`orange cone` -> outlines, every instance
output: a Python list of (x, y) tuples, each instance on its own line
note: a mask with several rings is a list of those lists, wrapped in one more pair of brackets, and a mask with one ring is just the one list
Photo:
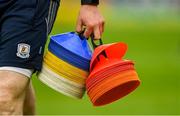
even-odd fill
[(123, 56), (124, 56), (127, 50), (127, 45), (124, 43), (119, 42), (119, 43), (108, 44), (99, 46), (95, 49), (90, 63), (90, 74), (87, 79), (86, 81), (86, 85), (87, 93), (91, 100), (94, 106), (100, 106), (108, 104), (113, 102), (127, 95), (137, 88), (139, 86), (140, 82), (138, 75), (135, 70), (133, 61), (127, 60), (123, 60)]

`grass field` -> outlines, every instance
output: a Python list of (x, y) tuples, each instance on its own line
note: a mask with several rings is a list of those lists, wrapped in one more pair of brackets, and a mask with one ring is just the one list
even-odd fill
[[(140, 13), (130, 10), (125, 12), (125, 9), (112, 9), (107, 11), (107, 9), (102, 11), (106, 19), (106, 27), (105, 32), (103, 36), (104, 43), (110, 43), (115, 42), (122, 41), (128, 44), (129, 48), (125, 58), (134, 60), (136, 64), (136, 68), (140, 78), (142, 82), (138, 89), (129, 95), (118, 101), (106, 106), (102, 107), (93, 107), (87, 95), (84, 96), (82, 100), (75, 100), (56, 92), (40, 82), (37, 78), (33, 78), (33, 83), (36, 91), (37, 99), (37, 113), (40, 114), (89, 114), (89, 115), (96, 114), (96, 115), (101, 114), (138, 114), (180, 114), (180, 16), (173, 12), (169, 11), (163, 13), (159, 13), (148, 12)], [(56, 22), (52, 34), (56, 34), (64, 32), (73, 31), (76, 17), (73, 16), (70, 22), (66, 22), (62, 19), (69, 17), (65, 14), (69, 11), (61, 13)], [(63, 6), (61, 10), (65, 9)], [(77, 13), (77, 10), (73, 11)], [(74, 10), (73, 8), (70, 10)]]

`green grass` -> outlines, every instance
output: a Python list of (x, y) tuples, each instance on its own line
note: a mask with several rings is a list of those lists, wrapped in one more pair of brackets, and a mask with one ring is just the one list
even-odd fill
[[(139, 16), (134, 17), (130, 15), (126, 15), (121, 11), (120, 14), (122, 13), (121, 17), (117, 16), (114, 14), (105, 15), (107, 23), (106, 26), (106, 30), (103, 36), (104, 43), (110, 43), (115, 42), (122, 41), (128, 44), (129, 48), (125, 58), (128, 59), (134, 60), (137, 71), (142, 82), (138, 89), (129, 95), (118, 101), (106, 106), (102, 107), (93, 107), (87, 95), (84, 96), (82, 100), (75, 100), (56, 92), (40, 82), (37, 78), (33, 78), (33, 83), (36, 91), (37, 99), (37, 113), (40, 114), (97, 114), (95, 115), (101, 114), (143, 114), (180, 114), (180, 20), (180, 16), (174, 16), (168, 17), (168, 15), (163, 16), (160, 18), (156, 18), (151, 15), (147, 16), (143, 19), (143, 16)], [(74, 30), (74, 23), (70, 24), (61, 23), (57, 21), (52, 33), (55, 34)]]

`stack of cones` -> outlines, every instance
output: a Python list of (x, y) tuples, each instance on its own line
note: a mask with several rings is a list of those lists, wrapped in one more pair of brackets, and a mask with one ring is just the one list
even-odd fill
[(94, 106), (100, 106), (108, 104), (113, 102), (129, 94), (139, 86), (140, 82), (136, 71), (134, 67), (134, 62), (130, 60), (124, 60), (123, 57), (127, 50), (127, 45), (121, 42), (109, 44), (102, 45), (102, 40), (100, 38), (100, 43), (101, 45), (97, 46), (94, 42), (92, 37), (92, 44), (95, 49), (93, 55), (90, 48), (86, 38), (83, 37), (73, 32), (69, 32), (71, 33), (67, 33), (54, 36), (51, 37), (48, 49), (48, 51), (45, 56), (42, 70), (38, 78), (44, 83), (55, 90), (68, 96), (75, 98), (82, 98), (86, 88), (88, 95)]
[(85, 81), (88, 75), (89, 67), (90, 62), (92, 53), (90, 49), (89, 45), (86, 39), (73, 32), (68, 32), (70, 33), (66, 33), (54, 36), (51, 37), (48, 49), (48, 51), (45, 56), (42, 70), (38, 77), (41, 81), (50, 87), (59, 92), (65, 95), (75, 98), (82, 98), (83, 95), (85, 91)]
[(137, 88), (140, 83), (140, 81), (136, 72), (134, 68), (134, 64), (132, 61), (128, 60), (123, 60), (122, 58), (126, 52), (127, 48), (127, 45), (123, 43), (112, 43), (114, 44), (110, 44), (102, 45), (96, 48), (93, 54), (90, 65), (90, 74), (87, 79), (86, 82), (86, 86), (87, 92), (94, 106), (100, 106), (111, 103), (125, 96)]

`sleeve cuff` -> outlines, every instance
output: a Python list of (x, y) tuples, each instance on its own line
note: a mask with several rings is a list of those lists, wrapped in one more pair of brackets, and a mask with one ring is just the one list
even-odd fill
[(99, 4), (99, 0), (81, 0), (81, 5), (98, 5)]

